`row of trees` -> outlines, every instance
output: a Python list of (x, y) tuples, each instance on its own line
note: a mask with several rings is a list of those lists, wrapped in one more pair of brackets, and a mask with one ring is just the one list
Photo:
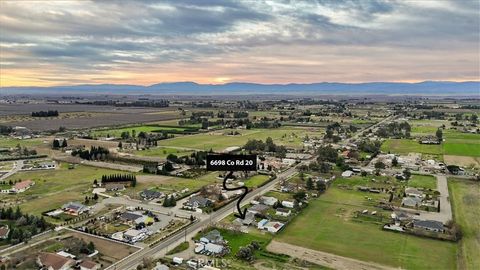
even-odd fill
[(391, 137), (398, 138), (410, 138), (411, 126), (406, 122), (402, 122), (400, 123), (396, 122), (392, 122), (385, 126), (383, 126), (377, 129), (376, 134), (377, 136), (385, 138)]
[(59, 112), (56, 110), (47, 110), (49, 111), (44, 111), (32, 112), (31, 115), (33, 117), (55, 117), (59, 116)]
[(135, 175), (129, 174), (113, 174), (111, 175), (102, 175), (101, 180), (102, 185), (106, 184), (107, 183), (126, 182), (130, 182), (130, 185), (135, 188), (137, 180)]
[(90, 150), (84, 150), (80, 149), (72, 151), (72, 156), (77, 156), (83, 159), (88, 160), (106, 160), (109, 154), (109, 150), (103, 147), (98, 147), (92, 146)]
[(173, 195), (168, 195), (164, 200), (162, 206), (167, 207), (172, 207), (176, 206), (176, 201)]

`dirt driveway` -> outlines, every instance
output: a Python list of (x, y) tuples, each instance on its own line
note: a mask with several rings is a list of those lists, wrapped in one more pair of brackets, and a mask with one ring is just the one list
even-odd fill
[(319, 251), (301, 247), (285, 243), (280, 242), (273, 240), (267, 247), (268, 251), (276, 253), (285, 254), (316, 264), (339, 270), (362, 269), (366, 270), (373, 269), (398, 269), (391, 267), (382, 265), (375, 263), (362, 261), (350, 258), (340, 256), (329, 253)]

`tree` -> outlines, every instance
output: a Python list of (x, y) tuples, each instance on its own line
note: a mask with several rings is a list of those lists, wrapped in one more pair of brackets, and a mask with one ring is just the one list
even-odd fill
[(299, 202), (303, 201), (306, 197), (306, 193), (303, 191), (298, 191), (300, 192), (296, 192), (293, 196), (294, 199), (298, 202)]
[(64, 148), (68, 146), (67, 140), (65, 138), (62, 143), (61, 147)]
[(398, 165), (398, 161), (397, 157), (394, 157), (392, 160), (392, 166), (395, 167)]
[(308, 177), (306, 183), (306, 187), (308, 190), (312, 190), (314, 188), (313, 181), (311, 177)]
[(380, 161), (376, 162), (374, 166), (375, 166), (376, 169), (385, 169), (385, 167), (386, 167), (384, 163)]
[(441, 129), (439, 129), (441, 128), (437, 129), (436, 134), (437, 139), (440, 143), (443, 139), (443, 133)]
[(123, 148), (123, 145), (121, 141), (118, 143), (118, 148), (121, 149)]
[(52, 146), (55, 150), (56, 149), (60, 148), (60, 144), (58, 140), (56, 139), (54, 139), (53, 142)]

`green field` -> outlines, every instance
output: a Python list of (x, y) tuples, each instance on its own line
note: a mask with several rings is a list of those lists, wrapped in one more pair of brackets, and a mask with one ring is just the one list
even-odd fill
[(257, 187), (264, 183), (265, 182), (270, 178), (268, 175), (263, 175), (259, 174), (251, 177), (247, 180), (244, 181), (245, 185), (245, 186), (250, 187)]
[(98, 137), (105, 137), (108, 135), (111, 137), (120, 137), (122, 132), (129, 132), (131, 136), (134, 129), (137, 135), (141, 132), (145, 132), (147, 133), (155, 131), (164, 130), (183, 131), (186, 129), (182, 127), (176, 127), (153, 125), (143, 125), (141, 126), (136, 126), (120, 128), (104, 129), (100, 130), (96, 130), (92, 132), (92, 135)]
[(0, 195), (0, 199), (19, 199), (26, 200), (19, 205), (24, 212), (38, 215), (47, 210), (60, 207), (63, 203), (76, 200), (83, 202), (86, 195), (91, 196), (91, 190), (89, 191), (94, 179), (100, 179), (103, 174), (118, 174), (123, 172), (114, 170), (78, 165), (75, 169), (69, 170), (67, 164), (63, 164), (57, 170), (50, 170), (27, 172), (20, 172), (6, 179), (7, 181), (12, 180), (23, 180), (30, 179), (36, 182), (34, 186), (21, 194), (15, 195)]
[(408, 181), (408, 186), (412, 187), (430, 189), (437, 189), (437, 181), (435, 177), (427, 175), (416, 175), (414, 173)]
[(444, 154), (449, 155), (465, 156), (480, 157), (480, 144), (474, 143), (455, 143), (445, 142), (443, 146), (444, 148)]
[(153, 157), (151, 156), (162, 158), (166, 158), (169, 154), (173, 154), (179, 157), (187, 155), (189, 155), (195, 151), (191, 150), (181, 150), (173, 148), (163, 147), (154, 147), (156, 148), (152, 148), (145, 150), (139, 150), (134, 152), (135, 155)]
[(23, 147), (30, 147), (37, 146), (43, 144), (43, 141), (40, 139), (26, 139), (24, 140), (16, 139), (8, 137), (0, 137), (0, 148), (4, 148), (17, 147), (15, 146), (20, 145)]
[[(456, 255), (457, 247), (455, 243), (446, 242), (407, 235), (399, 233), (381, 231), (381, 224), (374, 224), (370, 222), (364, 222), (352, 219), (353, 211), (367, 209), (379, 211), (367, 202), (363, 193), (340, 189), (332, 187), (318, 199), (311, 201), (308, 207), (296, 218), (287, 227), (276, 239), (292, 244), (366, 261), (370, 261), (395, 267), (401, 267), (405, 269), (454, 269), (456, 265)], [(369, 194), (368, 196), (377, 199), (385, 195)]]
[(462, 179), (449, 178), (448, 182), (450, 197), (452, 201), (453, 213), (455, 221), (460, 225), (463, 233), (463, 237), (459, 244), (458, 261), (458, 265), (457, 269), (480, 269), (480, 258), (479, 254), (480, 250), (480, 222), (479, 218), (480, 214), (480, 185), (478, 182), (474, 182)]
[(202, 150), (207, 150), (211, 149), (219, 151), (231, 146), (242, 146), (250, 139), (259, 139), (264, 140), (268, 137), (271, 137), (275, 143), (293, 147), (300, 147), (303, 139), (307, 133), (309, 137), (323, 136), (323, 132), (318, 130), (311, 130), (307, 128), (279, 128), (277, 129), (256, 129), (239, 131), (241, 135), (234, 136), (224, 135), (231, 130), (224, 130), (208, 134), (200, 134), (178, 137), (171, 139), (159, 141), (158, 144), (162, 146), (166, 146), (192, 148)]
[(381, 150), (384, 152), (388, 152), (402, 154), (407, 154), (413, 152), (427, 154), (434, 154), (436, 155), (443, 154), (443, 150), (442, 145), (429, 145), (421, 144), (414, 140), (404, 139), (388, 139), (381, 145)]

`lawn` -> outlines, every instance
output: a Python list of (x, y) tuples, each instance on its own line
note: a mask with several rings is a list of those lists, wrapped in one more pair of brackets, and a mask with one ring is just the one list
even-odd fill
[(23, 147), (30, 147), (37, 146), (43, 144), (43, 141), (40, 139), (23, 139), (25, 140), (11, 138), (7, 137), (0, 137), (0, 148), (4, 148), (17, 147), (15, 146), (20, 145)]
[(246, 187), (257, 187), (269, 180), (270, 177), (271, 176), (258, 174), (259, 175), (255, 175), (244, 181)]
[(195, 151), (191, 150), (181, 150), (173, 148), (163, 147), (158, 147), (154, 148), (151, 148), (147, 150), (137, 151), (133, 153), (140, 156), (146, 156), (153, 157), (151, 156), (162, 158), (166, 158), (169, 154), (173, 154), (179, 157), (187, 155), (189, 155)]
[(13, 180), (23, 180), (30, 179), (35, 181), (35, 185), (23, 193), (16, 195), (0, 195), (0, 198), (5, 199), (19, 198), (26, 200), (19, 205), (23, 211), (32, 214), (38, 215), (47, 210), (60, 207), (64, 203), (75, 200), (83, 201), (86, 195), (91, 196), (91, 193), (87, 191), (91, 186), (94, 179), (100, 179), (103, 174), (118, 174), (123, 172), (114, 170), (78, 165), (74, 170), (69, 170), (67, 164), (62, 164), (59, 169), (27, 172), (20, 172), (6, 179), (6, 181)]
[(381, 145), (381, 150), (384, 152), (388, 152), (400, 154), (416, 153), (433, 154), (437, 155), (439, 154), (443, 154), (443, 150), (442, 145), (429, 145), (421, 144), (414, 140), (402, 139), (388, 139)]
[(437, 181), (435, 177), (428, 175), (417, 175), (413, 174), (409, 180), (408, 182), (408, 186), (413, 187), (429, 189), (437, 189)]
[(134, 129), (137, 135), (141, 132), (146, 132), (146, 133), (150, 132), (163, 130), (168, 131), (168, 130), (177, 131), (183, 131), (186, 129), (182, 127), (167, 126), (151, 125), (143, 125), (141, 126), (133, 126), (129, 127), (119, 128), (106, 129), (96, 130), (92, 132), (94, 136), (101, 137), (105, 137), (108, 135), (111, 137), (120, 137), (122, 132), (129, 132), (131, 136)]
[(444, 153), (447, 155), (465, 156), (480, 157), (480, 144), (476, 143), (466, 143), (469, 142), (468, 140), (463, 143), (452, 143), (448, 142), (448, 141), (443, 144), (444, 148)]
[(303, 139), (307, 134), (311, 137), (318, 137), (323, 136), (323, 132), (318, 129), (306, 128), (280, 128), (276, 129), (256, 129), (239, 131), (242, 135), (231, 136), (225, 134), (232, 130), (223, 130), (206, 134), (200, 134), (178, 137), (171, 139), (159, 141), (158, 144), (162, 146), (166, 146), (192, 148), (202, 150), (207, 150), (211, 149), (219, 151), (231, 146), (242, 146), (250, 139), (264, 140), (268, 137), (271, 137), (275, 143), (293, 147), (300, 147)]
[(461, 179), (449, 178), (448, 181), (449, 190), (452, 203), (454, 219), (461, 227), (463, 234), (463, 238), (459, 243), (458, 262), (457, 269), (480, 269), (480, 258), (479, 254), (480, 248), (480, 222), (479, 218), (480, 214), (480, 183)]
[[(382, 231), (381, 226), (367, 222), (360, 222), (351, 218), (354, 211), (365, 209), (379, 211), (365, 199), (365, 194), (355, 191), (341, 190), (333, 186), (318, 199), (311, 201), (310, 205), (296, 218), (286, 228), (276, 239), (284, 242), (326, 252), (332, 253), (365, 261), (370, 261), (395, 267), (401, 267), (405, 269), (454, 269), (456, 265), (456, 244), (436, 240), (417, 237), (399, 233)], [(374, 194), (369, 194), (368, 197), (379, 198)]]

